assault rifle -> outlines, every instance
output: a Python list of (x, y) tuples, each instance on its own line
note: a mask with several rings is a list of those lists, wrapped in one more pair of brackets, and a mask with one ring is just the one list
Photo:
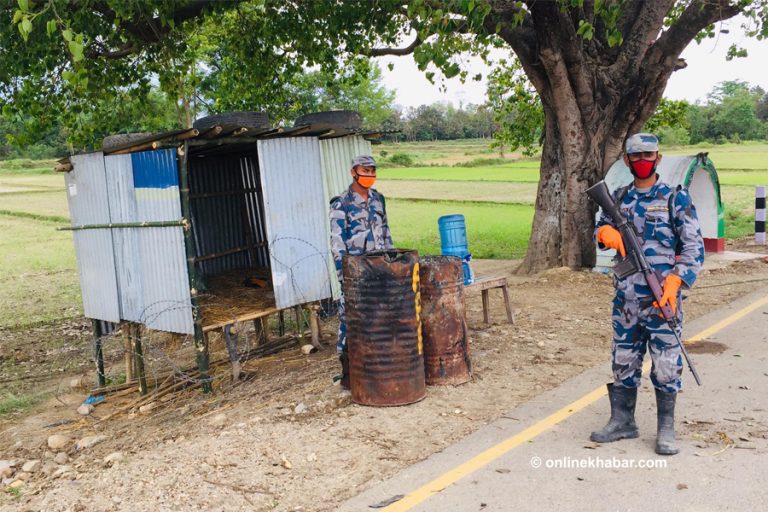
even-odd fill
[[(642, 273), (650, 289), (657, 304), (661, 304), (661, 300), (663, 293), (660, 276), (650, 265), (646, 259), (634, 228), (620, 212), (614, 202), (604, 181), (600, 181), (586, 191), (587, 195), (598, 204), (606, 215), (612, 219), (621, 235), (628, 256), (616, 265), (615, 270), (621, 278), (638, 272)], [(691, 372), (697, 384), (702, 385), (699, 376), (687, 352), (677, 331), (678, 323), (677, 318), (668, 303), (661, 307), (661, 314), (669, 325), (674, 335)]]

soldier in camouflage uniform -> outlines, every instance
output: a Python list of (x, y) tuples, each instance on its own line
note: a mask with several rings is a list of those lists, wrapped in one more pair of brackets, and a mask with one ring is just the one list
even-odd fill
[[(360, 255), (373, 251), (394, 248), (387, 219), (384, 196), (372, 187), (376, 178), (376, 163), (372, 156), (361, 155), (352, 159), (351, 173), (353, 180), (347, 191), (331, 200), (330, 217), (331, 247), (339, 282), (343, 282), (342, 269), (342, 259), (345, 254)], [(339, 306), (339, 331), (337, 348), (342, 366), (341, 386), (349, 389), (349, 374), (346, 341), (346, 321), (343, 294)]]
[[(596, 442), (610, 442), (625, 438), (639, 437), (634, 414), (644, 355), (648, 348), (652, 362), (651, 379), (655, 389), (657, 408), (657, 433), (656, 452), (665, 455), (676, 454), (674, 427), (674, 410), (677, 393), (680, 389), (683, 364), (681, 351), (670, 327), (663, 317), (642, 274), (638, 272), (623, 278), (614, 275), (615, 294), (612, 316), (613, 331), (612, 364), (614, 382), (608, 385), (611, 414), (609, 422), (602, 430), (592, 433), (591, 439)], [(636, 134), (627, 139), (624, 160), (634, 176), (633, 184), (615, 191), (614, 198), (621, 212), (635, 229), (648, 262), (663, 279), (662, 306), (668, 304), (676, 314), (681, 336), (683, 313), (679, 289), (693, 286), (704, 259), (704, 247), (695, 210), (687, 190), (670, 186), (660, 181), (656, 169), (662, 157), (658, 152), (658, 140), (653, 134)], [(601, 212), (595, 232), (599, 247), (617, 249), (617, 257), (626, 253), (620, 234), (608, 216)]]

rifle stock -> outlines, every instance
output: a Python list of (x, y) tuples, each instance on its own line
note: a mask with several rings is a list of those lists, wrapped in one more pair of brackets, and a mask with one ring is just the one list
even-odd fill
[[(663, 289), (660, 278), (654, 269), (648, 263), (643, 252), (642, 247), (633, 227), (621, 213), (614, 203), (610, 193), (604, 181), (600, 181), (586, 191), (587, 195), (596, 202), (613, 221), (621, 236), (628, 253), (626, 258), (631, 259), (635, 272), (642, 273), (648, 285), (657, 304), (661, 304)], [(677, 332), (678, 321), (670, 305), (666, 304), (661, 308), (661, 314), (669, 325), (674, 335), (691, 372), (697, 384), (701, 386), (701, 380)], [(629, 275), (634, 272), (625, 272), (621, 277)]]

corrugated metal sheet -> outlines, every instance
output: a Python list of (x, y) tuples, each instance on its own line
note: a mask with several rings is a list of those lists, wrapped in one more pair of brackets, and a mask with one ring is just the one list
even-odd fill
[[(142, 298), (143, 302), (142, 323), (151, 328), (165, 331), (192, 334), (194, 330), (183, 231), (181, 227), (155, 227), (151, 228), (134, 228), (138, 245)], [(178, 172), (175, 149), (131, 153), (132, 172), (136, 204), (136, 221), (173, 221), (182, 218), (180, 202)]]
[(255, 267), (269, 267), (269, 261), (266, 236), (263, 218), (258, 167), (254, 157), (225, 156), (219, 157), (193, 158), (189, 160), (191, 211), (196, 247), (196, 256), (203, 256), (248, 247), (247, 250), (199, 262), (198, 267), (204, 274), (209, 276), (236, 269)]
[(320, 192), (324, 190), (319, 139), (313, 137), (297, 137), (258, 141), (259, 164), (266, 217), (266, 228), (269, 244), (272, 276), (277, 308), (283, 308), (331, 297), (331, 277), (336, 274), (330, 272), (328, 242), (329, 238), (328, 215), (328, 202)]
[[(140, 261), (137, 229), (131, 228), (112, 229), (120, 304), (120, 315), (123, 320), (138, 322), (142, 321), (143, 303), (143, 295), (141, 283)], [(138, 217), (135, 191), (133, 181), (133, 169), (131, 155), (124, 155), (106, 156), (104, 160), (106, 169), (107, 186), (111, 223), (128, 223), (135, 222)]]
[[(330, 199), (341, 194), (347, 190), (352, 180), (350, 172), (352, 157), (363, 154), (371, 155), (371, 142), (360, 136), (349, 136), (320, 141), (321, 157), (322, 161), (324, 185), (324, 196), (326, 200), (326, 211), (328, 211)], [(334, 299), (340, 298), (341, 293), (341, 286), (337, 279), (331, 279), (331, 285)], [(327, 242), (330, 275), (335, 275), (335, 266), (331, 256), (330, 241), (330, 233)]]
[[(120, 312), (115, 264), (113, 253), (113, 242), (111, 230), (74, 230), (73, 235), (78, 265), (83, 302), (84, 313), (86, 317), (105, 321), (120, 322)], [(72, 225), (110, 223), (110, 214), (107, 193), (104, 158), (102, 152), (73, 156), (71, 160), (75, 169), (65, 175), (71, 221)]]
[(332, 197), (342, 194), (349, 186), (351, 182), (350, 168), (352, 157), (363, 154), (371, 154), (371, 143), (360, 136), (349, 136), (320, 141), (324, 180), (324, 189), (328, 202)]

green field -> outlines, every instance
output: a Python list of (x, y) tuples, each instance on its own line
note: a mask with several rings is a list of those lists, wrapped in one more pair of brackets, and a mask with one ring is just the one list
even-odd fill
[(521, 161), (504, 164), (473, 167), (452, 167), (444, 166), (397, 168), (383, 168), (378, 173), (381, 180), (420, 180), (435, 181), (510, 182), (525, 182), (534, 183), (539, 181), (539, 163), (534, 161)]
[[(465, 215), (470, 249), (475, 258), (518, 258), (524, 255), (530, 231), (538, 181), (538, 162), (507, 153), (499, 164), (499, 152), (489, 147), (489, 141), (446, 141), (433, 143), (385, 144), (373, 147), (378, 159), (398, 153), (409, 155), (418, 165), (410, 168), (381, 167), (377, 188), (386, 195), (391, 226), (396, 246), (414, 248), (425, 254), (439, 254), (438, 216), (459, 213)], [(71, 233), (54, 230), (69, 217), (63, 176), (52, 172), (53, 161), (18, 161), (0, 162), (0, 324), (0, 328), (49, 322), (82, 314), (78, 280)], [(754, 185), (768, 184), (768, 143), (745, 143), (706, 147), (671, 148), (667, 154), (694, 154), (707, 150), (719, 170), (723, 199), (726, 204), (726, 234), (730, 237), (746, 236), (753, 231)]]
[(71, 232), (58, 232), (54, 230), (58, 224), (26, 218), (19, 218), (0, 214), (0, 265), (0, 328), (27, 325), (81, 315), (81, 300)]
[(387, 201), (387, 209), (395, 246), (416, 249), (422, 254), (440, 254), (440, 241), (437, 220), (440, 216), (452, 214), (464, 214), (466, 223), (467, 233), (470, 250), (475, 258), (518, 258), (524, 255), (531, 229), (533, 210), (531, 206), (482, 203), (458, 203), (450, 201), (417, 201), (392, 199)]

